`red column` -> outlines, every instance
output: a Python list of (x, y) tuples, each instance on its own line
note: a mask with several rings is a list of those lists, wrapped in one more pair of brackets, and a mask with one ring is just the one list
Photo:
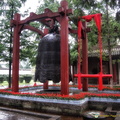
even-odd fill
[(98, 84), (99, 82), (98, 87), (98, 88), (101, 92), (103, 88), (103, 80), (102, 73), (101, 71), (98, 79)]
[(116, 64), (117, 63), (113, 64), (113, 82), (116, 83), (117, 83), (117, 75), (116, 68)]
[[(47, 82), (43, 84), (43, 89), (48, 89), (48, 81), (45, 81)], [(48, 34), (49, 30), (48, 29), (44, 29), (44, 33), (45, 35)]]
[[(81, 72), (81, 56), (80, 53), (81, 55), (82, 42), (81, 36), (82, 26), (82, 22), (80, 20), (78, 23), (78, 57), (77, 70), (78, 74), (82, 73)], [(81, 80), (81, 76), (79, 76), (78, 79), (78, 89), (81, 89), (82, 87)]]
[[(82, 45), (82, 73), (84, 74), (88, 74), (88, 44), (87, 44), (88, 42), (86, 30), (84, 33), (83, 31)], [(83, 90), (84, 91), (88, 91), (88, 78), (82, 78)], [(84, 28), (86, 29), (87, 25), (86, 26), (86, 22), (84, 22), (82, 23)]]
[(46, 90), (44, 89), (48, 89), (48, 81), (46, 81), (43, 85), (43, 89)]
[(19, 81), (19, 51), (20, 39), (19, 34), (20, 30), (19, 32), (20, 28), (20, 26), (18, 24), (20, 20), (20, 14), (16, 14), (14, 15), (14, 19), (16, 23), (15, 27), (14, 25), (14, 30), (13, 45), (13, 58), (12, 73), (12, 91), (14, 92), (18, 92), (19, 90), (19, 83), (18, 85)]
[[(68, 95), (69, 93), (69, 54), (68, 49), (69, 51), (68, 44), (68, 16), (67, 18), (66, 14), (62, 15), (61, 16), (61, 33), (60, 31), (61, 39), (61, 94)], [(64, 10), (65, 12), (67, 8), (68, 10), (68, 5), (67, 1), (62, 1), (61, 4), (61, 6)]]

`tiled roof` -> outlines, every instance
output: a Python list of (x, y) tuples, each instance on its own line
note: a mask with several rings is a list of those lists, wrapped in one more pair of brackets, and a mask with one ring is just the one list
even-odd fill
[[(120, 45), (118, 45), (114, 47), (111, 49), (112, 54), (111, 52), (112, 56), (119, 56), (120, 54)], [(91, 57), (99, 57), (99, 49), (93, 49), (95, 50), (88, 51), (88, 56)], [(108, 55), (108, 50), (109, 49), (105, 48), (103, 50), (103, 55), (109, 56)]]

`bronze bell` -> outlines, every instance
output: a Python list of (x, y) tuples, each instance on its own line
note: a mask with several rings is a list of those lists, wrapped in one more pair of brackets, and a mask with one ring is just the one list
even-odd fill
[(54, 83), (58, 83), (60, 80), (60, 35), (53, 30), (49, 33), (50, 34), (45, 35), (40, 41), (38, 48), (38, 52), (36, 60), (36, 66), (35, 77), (35, 81), (39, 80), (40, 82), (44, 83), (48, 80), (52, 80)]

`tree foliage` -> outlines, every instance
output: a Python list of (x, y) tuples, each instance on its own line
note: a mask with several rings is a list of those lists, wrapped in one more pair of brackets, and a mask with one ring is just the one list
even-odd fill
[[(0, 39), (1, 37), (0, 42), (2, 43), (0, 47), (1, 56), (0, 59), (2, 61), (9, 61), (10, 59), (9, 55), (10, 53), (10, 41), (11, 33), (13, 38), (13, 31), (11, 31), (10, 20), (14, 18), (13, 17), (15, 13), (19, 13), (20, 11), (20, 7), (22, 7), (22, 5), (27, 1), (25, 0), (9, 0), (5, 2), (4, 1), (0, 3), (0, 15), (2, 16), (0, 22)], [(35, 60), (37, 48), (37, 45), (38, 41), (37, 41), (40, 36), (39, 36), (35, 33), (31, 31), (27, 30), (23, 30), (20, 35), (20, 59), (26, 61), (28, 61), (31, 65), (35, 64)], [(24, 14), (21, 15), (21, 17), (25, 17), (23, 19), (28, 15), (28, 10), (25, 10)], [(30, 23), (30, 25), (35, 27), (38, 28), (39, 26), (39, 24), (37, 23)]]
[(0, 44), (1, 42), (0, 47), (0, 51), (1, 55), (0, 60), (4, 61), (8, 61), (9, 59), (10, 43), (10, 37), (12, 33), (10, 25), (10, 21), (13, 17), (14, 14), (18, 12), (19, 12), (19, 8), (21, 7), (23, 3), (25, 3), (26, 0), (20, 0), (22, 1), (18, 0), (7, 0), (9, 1), (2, 0), (4, 1), (0, 1), (0, 17), (1, 15), (0, 20)]
[[(106, 15), (106, 5), (107, 3), (110, 9), (109, 12), (109, 18), (110, 20), (109, 27), (111, 42), (113, 46), (117, 44), (116, 39), (119, 38), (120, 34), (118, 31), (120, 30), (120, 26), (117, 20), (115, 19), (119, 18), (119, 14), (117, 18), (113, 14), (114, 11), (120, 7), (120, 1), (118, 0), (112, 1), (114, 0), (107, 0), (99, 2), (95, 0), (67, 0), (69, 4), (69, 8), (72, 8), (74, 10), (74, 14), (69, 18), (73, 21), (70, 23), (73, 28), (73, 29), (77, 29), (78, 16), (79, 17), (91, 14), (102, 13), (102, 34), (103, 44), (107, 45), (107, 37), (108, 33), (107, 32)], [(93, 48), (96, 44), (98, 44), (97, 38), (98, 36), (97, 29), (95, 24), (94, 21), (90, 21), (92, 22), (88, 23), (88, 27), (92, 28), (90, 33), (88, 33), (88, 40), (89, 50)], [(57, 10), (58, 4), (57, 5), (55, 4), (58, 3), (53, 4), (57, 6), (51, 7), (50, 0), (45, 0), (44, 4), (41, 5), (39, 9), (39, 11), (40, 11), (46, 8), (46, 7), (49, 8), (54, 11)], [(72, 64), (74, 60), (77, 59), (77, 50), (75, 49), (76, 47), (76, 43), (74, 47), (74, 45), (72, 45), (70, 53), (71, 57)], [(77, 36), (74, 35), (75, 39), (77, 39)], [(116, 14), (115, 12), (114, 14)], [(55, 2), (54, 0), (52, 2), (54, 1)]]
[[(110, 39), (114, 46), (116, 44), (116, 40), (118, 37), (120, 41), (120, 23), (119, 25), (120, 19), (120, 10), (119, 12), (120, 4), (120, 0), (106, 0), (99, 2), (96, 0), (67, 0), (69, 4), (69, 8), (71, 8), (74, 10), (74, 14), (70, 16), (70, 18), (72, 21), (70, 23), (73, 29), (77, 29), (77, 26), (78, 18), (84, 15), (99, 13), (102, 13), (102, 35), (103, 43), (106, 44), (107, 36), (108, 32), (107, 34), (106, 15), (106, 3), (109, 7), (109, 19), (110, 19), (109, 23)], [(9, 59), (9, 47), (11, 30), (10, 27), (10, 19), (13, 17), (12, 14), (16, 14), (14, 13), (19, 12), (19, 9), (26, 0), (8, 0), (5, 4), (4, 0), (1, 2), (0, 3), (0, 16), (1, 14), (0, 23), (0, 52), (1, 54), (0, 59), (3, 60), (8, 61)], [(33, 66), (35, 63), (35, 58), (36, 58), (38, 42), (40, 41), (40, 36), (36, 33), (32, 32), (28, 30), (24, 30), (21, 34), (20, 55), (21, 60), (29, 60), (29, 61)], [(43, 0), (45, 1), (39, 0), (40, 5), (39, 8), (36, 9), (36, 13), (39, 14), (43, 13), (45, 8), (49, 8), (50, 9), (54, 12), (58, 11), (59, 3), (57, 0)], [(92, 29), (90, 33), (88, 33), (88, 41), (89, 49), (90, 49), (95, 45), (98, 43), (97, 38), (97, 29), (95, 24), (93, 20), (92, 22), (88, 23), (88, 27), (89, 27)], [(77, 59), (77, 54), (76, 45), (72, 44), (71, 54), (71, 62), (72, 64), (74, 60)], [(31, 22), (30, 25), (35, 27), (41, 30), (43, 30), (45, 26), (37, 22)], [(113, 12), (116, 11), (116, 15), (113, 15)], [(74, 35), (75, 39), (77, 40), (77, 36)], [(26, 10), (26, 12), (25, 15), (27, 12)]]

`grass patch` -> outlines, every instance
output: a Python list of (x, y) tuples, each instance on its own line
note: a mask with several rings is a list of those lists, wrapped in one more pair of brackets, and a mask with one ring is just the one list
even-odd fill
[[(23, 82), (19, 82), (19, 86), (30, 86), (34, 85), (34, 80), (32, 80), (28, 83), (24, 82), (26, 81), (24, 79)], [(7, 81), (3, 81), (3, 83), (0, 83), (0, 86), (3, 87), (7, 87), (8, 86), (8, 82)], [(35, 82), (38, 84), (40, 84), (40, 82)]]

